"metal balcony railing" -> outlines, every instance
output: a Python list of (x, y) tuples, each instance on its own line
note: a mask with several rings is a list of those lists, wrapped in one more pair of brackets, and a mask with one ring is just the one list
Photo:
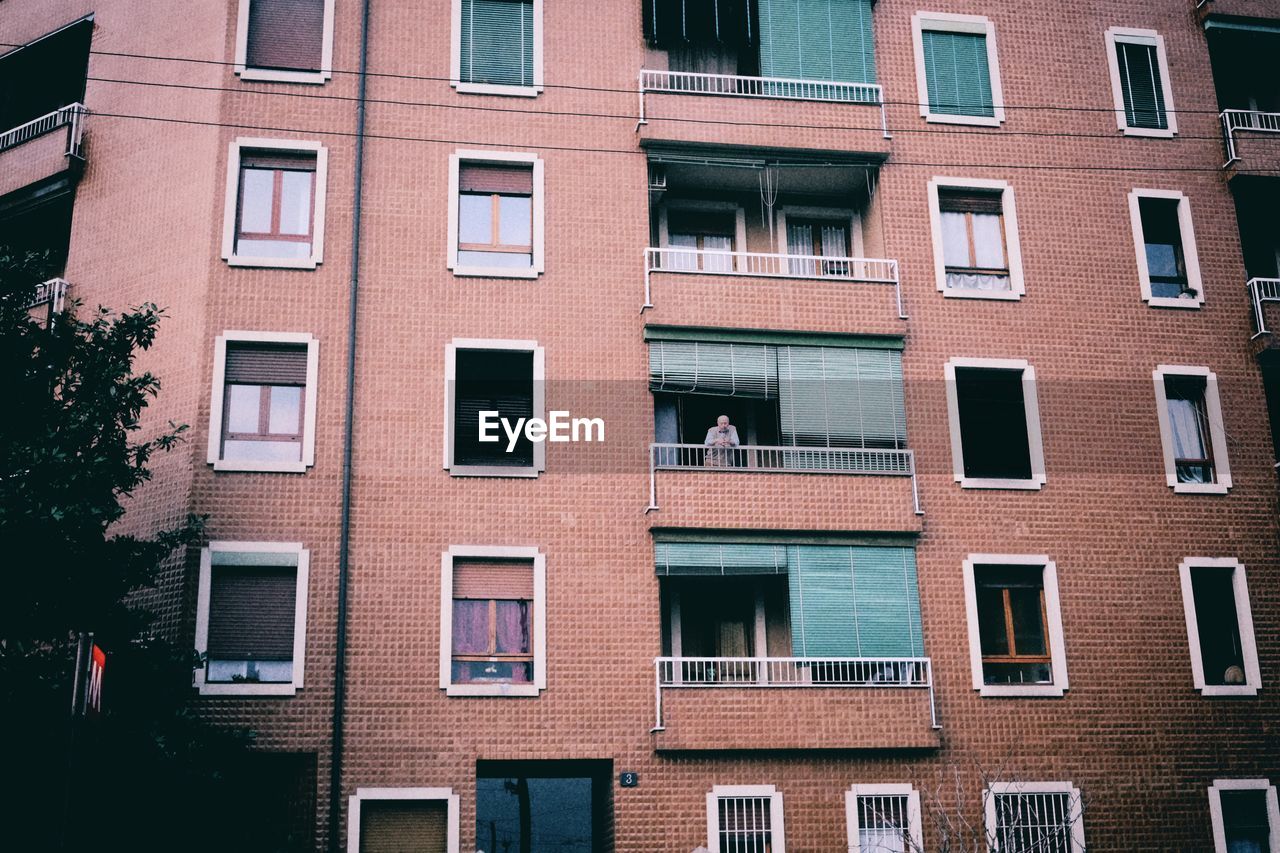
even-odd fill
[(648, 247), (645, 252), (645, 302), (641, 309), (653, 308), (651, 278), (654, 272), (841, 281), (857, 283), (893, 285), (899, 318), (907, 319), (903, 309), (897, 260), (886, 259), (709, 250), (684, 247)]
[(0, 151), (11, 148), (64, 126), (69, 126), (67, 156), (79, 156), (85, 123), (88, 112), (82, 103), (73, 103), (0, 134)]
[(1256, 331), (1252, 338), (1253, 339), (1272, 333), (1266, 327), (1263, 305), (1268, 302), (1280, 302), (1280, 278), (1253, 278), (1248, 283), (1247, 287), (1253, 310)]
[(1240, 159), (1236, 150), (1235, 134), (1240, 131), (1272, 133), (1280, 133), (1280, 112), (1268, 112), (1249, 110), (1228, 109), (1223, 111), (1220, 116), (1224, 134), (1227, 159), (1222, 168), (1229, 167), (1232, 163)]
[(700, 444), (653, 443), (650, 447), (650, 499), (648, 511), (657, 510), (657, 470), (694, 470), (714, 472), (787, 473), (815, 473), (860, 475), (903, 476), (911, 478), (914, 513), (923, 514), (920, 505), (913, 450), (901, 449), (740, 445), (736, 447), (710, 447)]
[(884, 108), (882, 87), (877, 84), (785, 78), (760, 77), (644, 69), (639, 72), (639, 126), (647, 123), (645, 92), (710, 96), (719, 96), (845, 103), (879, 106), (881, 113), (881, 128), (884, 138), (890, 138)]
[(34, 293), (26, 306), (27, 310), (46, 304), (50, 304), (52, 313), (57, 314), (63, 310), (66, 292), (69, 284), (64, 278), (54, 278), (36, 285)]
[(930, 658), (834, 658), (804, 657), (786, 658), (764, 657), (759, 658), (659, 657), (655, 659), (655, 687), (656, 731), (663, 730), (662, 690), (674, 688), (912, 688), (928, 689), (930, 694), (931, 724), (938, 729), (933, 693), (931, 662)]

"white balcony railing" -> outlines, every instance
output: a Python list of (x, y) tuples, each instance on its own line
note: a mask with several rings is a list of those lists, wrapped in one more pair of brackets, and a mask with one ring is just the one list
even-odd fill
[(709, 250), (683, 247), (648, 247), (645, 253), (645, 302), (641, 309), (653, 308), (651, 278), (654, 272), (840, 281), (858, 283), (890, 285), (894, 287), (899, 319), (908, 319), (903, 311), (897, 260), (885, 259)]
[(1253, 339), (1272, 333), (1266, 327), (1263, 305), (1268, 302), (1280, 302), (1280, 278), (1254, 278), (1249, 281), (1247, 286), (1254, 314), (1256, 332), (1253, 336)]
[(70, 126), (67, 156), (79, 156), (87, 111), (82, 103), (73, 103), (0, 134), (0, 151), (11, 148), (64, 126)]
[(904, 449), (740, 445), (729, 448), (712, 448), (699, 444), (653, 443), (650, 447), (650, 500), (648, 511), (657, 511), (657, 470), (693, 470), (713, 472), (788, 473), (813, 473), (910, 477), (914, 509), (917, 515), (923, 515), (920, 505), (913, 451)]
[(890, 138), (884, 108), (882, 87), (877, 84), (785, 78), (760, 77), (644, 69), (639, 73), (640, 126), (647, 123), (645, 92), (678, 94), (846, 103), (879, 106), (881, 114), (881, 130), (884, 138)]
[(66, 292), (69, 284), (64, 278), (54, 278), (36, 285), (34, 292), (26, 307), (27, 311), (42, 305), (49, 304), (51, 313), (55, 315), (61, 312), (64, 306)]
[(933, 696), (931, 660), (927, 658), (767, 658), (657, 657), (655, 661), (656, 723), (654, 731), (663, 731), (662, 690), (674, 688), (916, 688), (929, 689), (932, 726), (938, 728)]
[(1226, 168), (1239, 159), (1236, 149), (1235, 133), (1239, 131), (1245, 131), (1271, 133), (1280, 133), (1280, 112), (1268, 112), (1249, 110), (1228, 109), (1223, 111), (1220, 116), (1224, 134), (1227, 157), (1223, 167)]

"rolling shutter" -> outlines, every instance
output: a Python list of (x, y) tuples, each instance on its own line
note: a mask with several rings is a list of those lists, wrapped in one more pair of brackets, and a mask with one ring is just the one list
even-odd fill
[(913, 548), (894, 547), (826, 546), (789, 546), (788, 557), (793, 654), (799, 657), (914, 657), (924, 655), (914, 554)]
[(363, 800), (360, 807), (360, 853), (447, 853), (447, 802), (442, 800)]
[(212, 567), (209, 610), (208, 657), (214, 660), (293, 660), (295, 603), (297, 579), (297, 566), (265, 566), (216, 566)]
[(472, 163), (461, 163), (459, 169), (459, 191), (465, 193), (477, 193), (519, 195), (533, 195), (533, 171), (531, 166), (508, 166)]
[(870, 0), (759, 0), (760, 28), (760, 57), (761, 75), (766, 77), (823, 80), (874, 84), (876, 78), (871, 6)]
[(785, 546), (775, 545), (731, 543), (692, 543), (656, 542), (655, 547), (655, 566), (657, 575), (734, 575), (785, 574), (787, 570), (787, 550)]
[(777, 362), (776, 347), (765, 344), (746, 344), (688, 341), (651, 341), (649, 347), (650, 375), (650, 389), (654, 391), (735, 396), (762, 399), (772, 399), (778, 396)]
[(325, 0), (250, 0), (246, 51), (246, 66), (254, 68), (317, 72), (321, 70), (324, 33)]
[(228, 342), (226, 349), (225, 378), (226, 383), (262, 385), (305, 385), (307, 378), (307, 345), (299, 345), (244, 343)]
[(975, 116), (994, 116), (994, 106), (988, 62), (986, 36), (979, 34), (925, 30), (921, 35), (930, 113)]
[(452, 597), (456, 599), (469, 599), (532, 600), (534, 596), (533, 563), (527, 560), (455, 559), (453, 564)]
[(905, 414), (902, 385), (901, 353), (895, 350), (858, 348), (778, 346), (777, 360), (779, 377), (779, 412), (783, 444), (795, 446), (901, 448), (906, 446)]
[(460, 80), (467, 82), (520, 86), (533, 86), (533, 0), (461, 0)]
[(1163, 94), (1162, 80), (1156, 46), (1151, 44), (1116, 41), (1115, 45), (1127, 126), (1165, 130), (1168, 126)]

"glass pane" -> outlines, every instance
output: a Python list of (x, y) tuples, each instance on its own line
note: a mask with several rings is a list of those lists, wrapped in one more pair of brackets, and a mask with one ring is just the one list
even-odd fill
[(963, 212), (941, 212), (941, 226), (943, 245), (944, 265), (954, 267), (967, 267), (972, 266), (969, 255), (966, 216)]
[(250, 462), (297, 462), (301, 460), (301, 442), (296, 441), (231, 440), (224, 442), (223, 459), (228, 460)]
[[(709, 271), (724, 272), (733, 271), (734, 260), (732, 254), (710, 254), (702, 256), (703, 269)], [(733, 240), (730, 236), (712, 235), (706, 235), (703, 239), (703, 249), (714, 252), (731, 252), (733, 248)]]
[(210, 660), (207, 665), (206, 674), (206, 682), (231, 683), (287, 683), (292, 681), (292, 661), (220, 661)]
[(238, 240), (236, 247), (236, 254), (241, 257), (258, 258), (289, 259), (297, 259), (304, 260), (310, 258), (312, 253), (310, 241), (276, 240)]
[(1048, 663), (995, 663), (988, 661), (983, 661), (984, 684), (1027, 684), (1052, 683), (1051, 668)]
[(1041, 592), (1037, 589), (1018, 588), (1009, 590), (1010, 604), (1013, 619), (1016, 650), (1019, 655), (1047, 655), (1047, 644), (1044, 634), (1041, 604)]
[(298, 171), (284, 171), (282, 175), (282, 189), (280, 234), (306, 235), (310, 233), (311, 217), (311, 191), (314, 173)]
[(492, 243), (492, 197), (488, 195), (480, 195), (462, 194), (459, 199), (459, 223), (458, 238), (460, 243), (469, 243), (488, 244)]
[(460, 266), (507, 268), (528, 268), (532, 266), (532, 255), (528, 253), (465, 251), (459, 251), (458, 260)]
[(1168, 399), (1167, 404), (1174, 447), (1174, 456), (1178, 459), (1206, 459), (1206, 444), (1204, 439), (1201, 407), (1197, 405), (1197, 401), (1185, 399)]
[(815, 254), (812, 227), (806, 224), (789, 224), (788, 229), (788, 253), (807, 256)]
[(241, 233), (270, 233), (272, 229), (272, 202), (275, 171), (271, 170), (255, 169), (245, 169), (242, 173), (243, 177), (240, 203), (241, 207), (240, 228)]
[(991, 214), (978, 214), (973, 214), (974, 244), (976, 257), (974, 266), (992, 269), (1002, 269), (1006, 267), (1004, 256), (1002, 216)]
[(981, 650), (983, 655), (1007, 655), (1009, 650), (1002, 589), (997, 587), (980, 587), (977, 591), (977, 600)]
[(1174, 245), (1147, 242), (1145, 246), (1149, 273), (1153, 277), (1161, 277), (1170, 278), (1179, 276), (1176, 249)]
[(509, 196), (499, 196), (499, 244), (509, 246), (532, 246), (532, 201), (531, 197)]
[[(501, 778), (479, 777), (476, 781), (476, 813), (477, 849), (499, 853), (527, 850), (551, 853), (592, 853), (597, 849), (593, 823), (593, 784), (591, 778)], [(529, 838), (522, 837), (527, 829)]]
[(453, 653), (458, 654), (487, 654), (489, 650), (489, 600), (471, 600), (455, 599), (453, 603), (452, 636)]
[[(699, 257), (691, 253), (681, 252), (670, 252), (663, 255), (662, 266), (667, 269), (680, 270), (697, 270)], [(674, 248), (697, 250), (698, 246), (698, 239), (696, 234), (690, 233), (677, 233), (673, 232), (668, 235), (667, 247)]]
[(496, 601), (496, 649), (497, 653), (526, 654), (531, 653), (529, 617), (529, 601)]
[(452, 666), (452, 681), (459, 684), (466, 683), (529, 683), (533, 681), (531, 662), (519, 661), (455, 661)]
[(227, 430), (232, 433), (258, 433), (261, 395), (261, 386), (233, 384), (227, 387)]
[(270, 407), (268, 431), (273, 434), (295, 435), (301, 433), (302, 398), (303, 390), (301, 386), (275, 386), (270, 389)]

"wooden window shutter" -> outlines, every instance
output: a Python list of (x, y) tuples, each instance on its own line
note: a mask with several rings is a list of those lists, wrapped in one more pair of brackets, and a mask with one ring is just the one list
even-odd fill
[(448, 805), (444, 800), (364, 800), (360, 808), (360, 853), (402, 853), (407, 850), (416, 853), (446, 853)]
[(992, 191), (961, 189), (940, 189), (939, 194), (939, 208), (941, 212), (946, 212), (996, 214), (1002, 214), (1002, 191), (998, 190)]
[(528, 560), (460, 559), (453, 561), (453, 598), (460, 599), (532, 600), (534, 596), (533, 585), (533, 563)]
[(274, 69), (297, 71), (321, 71), (324, 32), (325, 0), (250, 0), (246, 54), (246, 65), (253, 68)]
[(507, 194), (512, 195), (533, 195), (533, 171), (531, 166), (513, 166), (467, 163), (462, 163), (459, 168), (459, 192)]
[(208, 656), (215, 660), (293, 660), (297, 568), (292, 566), (213, 566), (209, 609)]
[(225, 383), (265, 385), (305, 385), (307, 378), (307, 345), (261, 343), (241, 343), (229, 342), (226, 349)]

